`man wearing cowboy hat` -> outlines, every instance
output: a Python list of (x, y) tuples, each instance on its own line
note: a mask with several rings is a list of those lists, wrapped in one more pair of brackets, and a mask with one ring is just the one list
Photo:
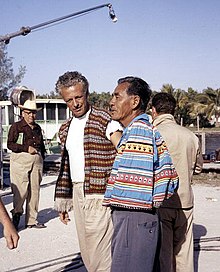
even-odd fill
[(13, 123), (9, 130), (7, 146), (12, 152), (10, 156), (10, 169), (11, 187), (13, 195), (13, 199), (12, 220), (15, 227), (17, 230), (20, 221), (20, 217), (23, 213), (23, 205), (26, 199), (25, 226), (27, 228), (46, 228), (44, 224), (37, 222), (39, 200), (40, 184), (42, 180), (43, 164), (45, 149), (41, 128), (35, 121), (37, 112), (41, 109), (36, 107), (36, 100), (26, 100), (23, 105), (18, 105), (22, 112), (22, 117), (20, 121)]

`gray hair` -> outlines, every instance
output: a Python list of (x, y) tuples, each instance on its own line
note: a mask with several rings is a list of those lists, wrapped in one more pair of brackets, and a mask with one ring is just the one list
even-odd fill
[(87, 93), (88, 93), (89, 89), (89, 84), (87, 79), (80, 73), (76, 71), (71, 71), (73, 72), (68, 71), (59, 77), (57, 82), (56, 83), (56, 89), (60, 94), (60, 90), (65, 87), (67, 88), (75, 85), (79, 83), (82, 83), (84, 92)]

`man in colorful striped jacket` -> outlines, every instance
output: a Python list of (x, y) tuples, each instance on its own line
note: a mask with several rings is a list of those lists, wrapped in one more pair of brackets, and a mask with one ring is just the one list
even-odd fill
[(142, 79), (135, 77), (126, 77), (118, 80), (118, 85), (114, 91), (110, 104), (112, 119), (120, 122), (125, 128), (120, 141), (117, 147), (118, 151), (108, 183), (103, 204), (112, 208), (112, 215), (114, 231), (112, 241), (112, 261), (111, 272), (136, 272), (153, 271), (158, 241), (159, 224), (158, 220), (157, 209), (165, 199), (169, 198), (177, 188), (178, 182), (178, 177), (167, 149), (166, 145), (157, 129), (153, 127), (149, 121), (149, 117), (145, 112), (151, 96), (151, 91), (147, 83)]

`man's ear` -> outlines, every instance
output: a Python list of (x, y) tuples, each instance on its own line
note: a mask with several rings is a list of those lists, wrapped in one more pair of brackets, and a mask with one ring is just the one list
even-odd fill
[(140, 97), (138, 95), (134, 95), (132, 100), (132, 104), (133, 108), (134, 109), (138, 107), (140, 102)]
[(152, 106), (152, 117), (153, 119), (158, 115), (156, 110), (154, 106)]

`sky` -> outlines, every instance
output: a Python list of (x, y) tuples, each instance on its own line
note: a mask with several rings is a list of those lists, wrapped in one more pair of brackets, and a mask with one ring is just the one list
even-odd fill
[(8, 56), (13, 58), (13, 66), (16, 74), (20, 65), (26, 66), (27, 71), (21, 83), (26, 86), (35, 90), (37, 94), (48, 94), (55, 89), (55, 84), (59, 76), (68, 71), (78, 70), (90, 81), (90, 92), (112, 92), (116, 86), (118, 78), (126, 76), (138, 76), (147, 81), (152, 90), (160, 90), (164, 84), (171, 84), (175, 88), (186, 90), (190, 87), (199, 92), (208, 87), (215, 89), (220, 88), (220, 0), (114, 0), (110, 1), (80, 0), (0, 0), (0, 35), (3, 36), (17, 31), (23, 26), (31, 27), (66, 15), (104, 4), (111, 3), (118, 19), (118, 23), (113, 23), (109, 18), (107, 6), (84, 15), (75, 17), (70, 20), (43, 29), (33, 30), (29, 35), (12, 38), (7, 47)]

